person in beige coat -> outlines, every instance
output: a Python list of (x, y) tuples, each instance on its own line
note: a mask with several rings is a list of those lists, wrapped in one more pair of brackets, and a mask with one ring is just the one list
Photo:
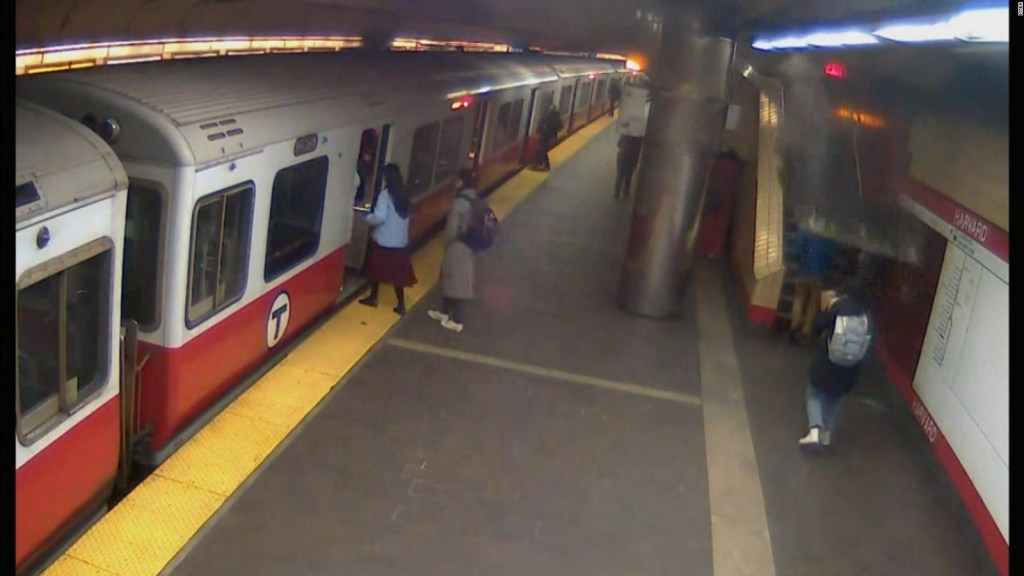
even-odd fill
[(474, 298), (474, 262), (475, 258), (474, 251), (459, 239), (468, 228), (471, 210), (471, 199), (477, 197), (475, 176), (471, 169), (463, 169), (458, 172), (456, 184), (456, 191), (446, 223), (444, 235), (445, 239), (444, 257), (441, 269), (441, 283), (443, 302), (441, 310), (431, 310), (427, 312), (430, 317), (441, 322), (441, 327), (461, 333), (463, 327), (463, 301)]

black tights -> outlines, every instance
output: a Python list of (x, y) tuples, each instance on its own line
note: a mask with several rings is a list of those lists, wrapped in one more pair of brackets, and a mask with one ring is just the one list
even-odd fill
[[(404, 288), (395, 285), (394, 288), (398, 302), (398, 309), (405, 309)], [(370, 293), (367, 299), (373, 301), (377, 299), (379, 291), (380, 282), (371, 282)]]

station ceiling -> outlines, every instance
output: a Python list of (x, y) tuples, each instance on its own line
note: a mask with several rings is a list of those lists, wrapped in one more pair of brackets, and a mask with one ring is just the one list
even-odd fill
[(649, 49), (651, 21), (684, 2), (712, 12), (746, 30), (803, 22), (848, 20), (884, 12), (920, 13), (952, 5), (950, 0), (16, 0), (16, 42), (19, 48), (55, 43), (125, 39), (259, 34), (354, 35), (375, 38), (394, 36), (476, 40), (567, 51), (631, 53)]
[[(294, 35), (360, 36), (365, 44), (385, 45), (395, 37), (491, 42), (522, 47), (538, 47), (549, 51), (606, 52), (648, 58), (655, 52), (657, 23), (673, 10), (695, 8), (732, 27), (745, 50), (753, 33), (884, 19), (888, 17), (939, 13), (964, 4), (965, 0), (16, 0), (16, 48), (28, 48), (75, 43), (199, 37)], [(993, 95), (1000, 97), (1008, 90), (1008, 49), (1005, 43), (995, 46), (895, 47), (840, 51), (839, 56), (852, 68), (874, 79), (887, 79), (928, 92), (944, 94), (967, 88), (974, 91), (968, 99), (988, 99), (984, 105), (991, 108)], [(759, 71), (770, 75), (789, 55), (746, 51)], [(819, 59), (833, 57), (834, 52), (810, 56)]]

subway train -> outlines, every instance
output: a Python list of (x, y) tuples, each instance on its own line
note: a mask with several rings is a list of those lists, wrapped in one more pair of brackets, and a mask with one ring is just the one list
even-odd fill
[(336, 307), (345, 276), (357, 274), (366, 253), (368, 232), (363, 219), (381, 183), (381, 168), (388, 162), (398, 163), (414, 196), (409, 241), (418, 244), (439, 228), (450, 206), (455, 171), (464, 166), (475, 168), (484, 192), (533, 161), (539, 112), (554, 104), (564, 119), (562, 138), (608, 112), (608, 85), (630, 74), (619, 61), (533, 54), (338, 52), (178, 60), (121, 65), (17, 78), (16, 286), (17, 290), (16, 562), (18, 574), (37, 570), (108, 504), (116, 486), (126, 488), (133, 464), (153, 467), (165, 460), (252, 374), (268, 364), (305, 329)]

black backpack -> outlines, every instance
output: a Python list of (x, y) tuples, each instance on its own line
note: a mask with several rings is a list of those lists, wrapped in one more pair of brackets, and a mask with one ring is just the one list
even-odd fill
[(459, 193), (457, 196), (466, 200), (471, 204), (469, 221), (466, 229), (458, 239), (474, 250), (485, 250), (493, 244), (497, 231), (498, 221), (495, 214), (484, 200)]

